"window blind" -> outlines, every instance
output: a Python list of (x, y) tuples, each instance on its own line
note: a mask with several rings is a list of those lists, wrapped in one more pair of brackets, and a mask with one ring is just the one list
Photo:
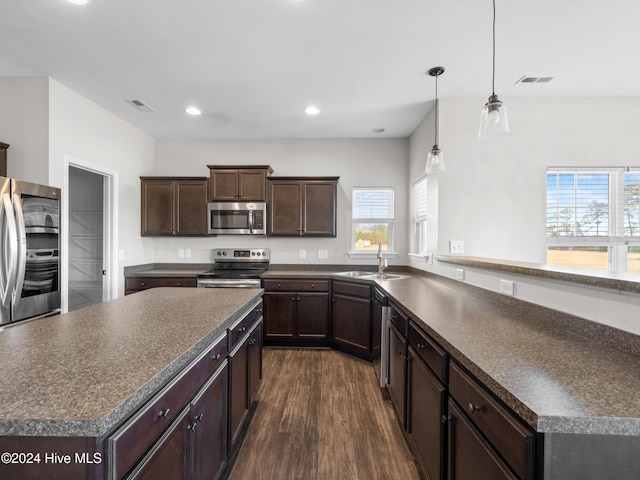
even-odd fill
[(353, 219), (394, 219), (394, 188), (353, 188)]
[(640, 170), (635, 171), (629, 171), (624, 174), (623, 183), (623, 192), (621, 200), (623, 207), (623, 236), (636, 239), (640, 238)]
[(414, 209), (413, 214), (414, 218), (414, 222), (418, 222), (427, 219), (427, 178), (425, 177), (414, 184)]

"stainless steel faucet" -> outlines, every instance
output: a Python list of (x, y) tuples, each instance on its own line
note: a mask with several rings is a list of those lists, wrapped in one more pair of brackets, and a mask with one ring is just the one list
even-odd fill
[(382, 274), (387, 266), (387, 259), (383, 258), (382, 251), (382, 242), (379, 242), (378, 246), (378, 250), (377, 257), (379, 260), (378, 269), (378, 273)]

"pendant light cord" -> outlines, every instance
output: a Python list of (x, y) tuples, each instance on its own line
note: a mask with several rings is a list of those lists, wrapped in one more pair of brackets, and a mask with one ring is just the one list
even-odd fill
[(492, 95), (495, 95), (495, 76), (496, 50), (495, 46), (496, 28), (496, 2), (497, 1), (493, 0), (493, 18), (492, 37), (493, 41), (492, 46), (492, 52), (493, 56), (492, 60), (492, 64), (493, 69), (492, 74)]
[(439, 75), (435, 75), (435, 94), (436, 98), (435, 102), (435, 145), (438, 145), (439, 135), (439, 112), (438, 89), (438, 79)]

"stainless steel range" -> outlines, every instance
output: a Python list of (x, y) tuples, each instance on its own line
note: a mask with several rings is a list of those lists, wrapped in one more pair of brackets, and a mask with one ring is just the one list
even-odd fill
[(269, 249), (213, 249), (215, 268), (211, 270), (198, 275), (197, 282), (197, 287), (202, 288), (260, 288), (261, 284), (260, 275), (269, 269), (270, 261), (270, 253)]

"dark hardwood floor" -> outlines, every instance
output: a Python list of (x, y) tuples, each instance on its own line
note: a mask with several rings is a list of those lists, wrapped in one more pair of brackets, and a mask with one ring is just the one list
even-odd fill
[(313, 349), (286, 349), (264, 348), (263, 381), (258, 394), (258, 406), (229, 478), (233, 480), (279, 479), (324, 480), (343, 479), (356, 480), (398, 479), (409, 480), (419, 478), (413, 459), (405, 443), (391, 403), (383, 399), (372, 364), (336, 351)]

